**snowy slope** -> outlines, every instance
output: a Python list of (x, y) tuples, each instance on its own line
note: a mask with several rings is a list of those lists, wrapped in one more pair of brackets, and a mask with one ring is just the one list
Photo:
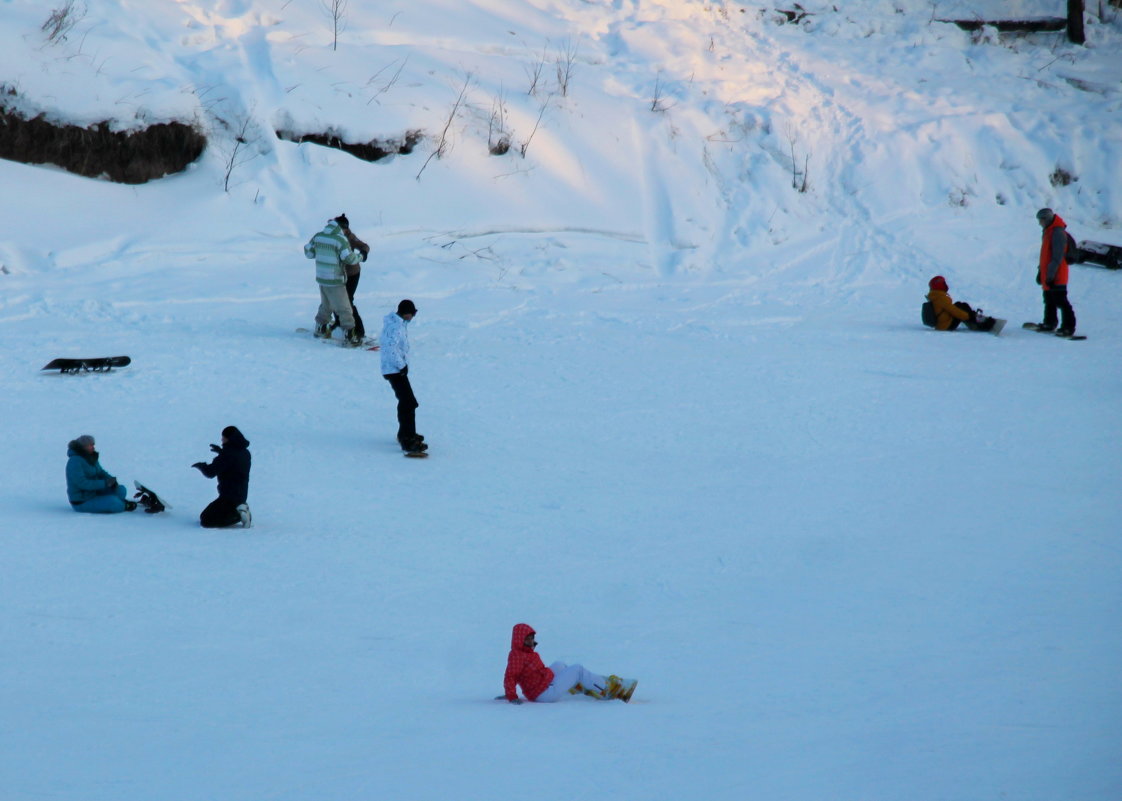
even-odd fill
[[(187, 173), (134, 188), (0, 161), (0, 349), (6, 465), (0, 496), (0, 799), (574, 799), (1116, 799), (1122, 792), (1122, 637), (1119, 633), (1120, 274), (1073, 266), (1071, 294), (1087, 342), (1073, 344), (1018, 329), (1039, 314), (1036, 208), (1053, 205), (1078, 237), (1122, 243), (1121, 20), (1088, 15), (1088, 48), (1056, 37), (973, 36), (932, 18), (1055, 15), (1057, 2), (803, 2), (812, 16), (792, 26), (766, 7), (690, 1), (432, 0), (352, 4), (336, 51), (322, 5), (311, 0), (92, 1), (65, 43), (43, 43), (44, 3), (0, 0), (0, 77), (30, 110), (71, 122), (197, 120), (212, 142)], [(341, 210), (373, 248), (356, 301), (370, 328), (404, 296), (417, 301), (411, 372), (433, 458), (406, 462), (394, 444), (393, 401), (374, 354), (331, 348), (292, 333), (310, 324), (318, 297), (302, 242)], [(634, 703), (495, 704), (513, 623), (536, 626), (542, 655), (640, 678)], [(92, 432), (110, 472), (153, 485), (176, 506), (167, 516), (78, 517), (65, 507), (65, 442)], [(232, 423), (251, 439), (253, 530), (202, 531), (196, 520), (215, 488), (187, 467)], [(953, 294), (1011, 320), (1003, 337), (923, 330), (917, 310), (931, 274), (946, 274)], [(371, 165), (330, 149), (279, 140), (276, 129), (368, 139), (427, 133), (415, 152)], [(52, 357), (130, 353), (133, 366), (110, 374), (63, 378), (37, 372)], [(488, 154), (488, 126), (500, 104), (515, 148), (506, 157)], [(442, 156), (426, 162), (466, 80)], [(248, 135), (226, 193), (222, 179), (242, 126)], [(573, 66), (567, 95), (559, 94), (556, 59)], [(1053, 186), (1057, 168), (1079, 179)], [(791, 188), (805, 165), (807, 192)]]

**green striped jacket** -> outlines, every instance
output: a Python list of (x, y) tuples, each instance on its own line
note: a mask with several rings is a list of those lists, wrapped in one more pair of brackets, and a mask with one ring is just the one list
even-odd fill
[(320, 285), (329, 286), (346, 285), (346, 265), (358, 264), (361, 260), (361, 254), (351, 248), (339, 224), (331, 219), (323, 230), (314, 235), (304, 247), (305, 256), (310, 259), (314, 259), (316, 263), (316, 280)]

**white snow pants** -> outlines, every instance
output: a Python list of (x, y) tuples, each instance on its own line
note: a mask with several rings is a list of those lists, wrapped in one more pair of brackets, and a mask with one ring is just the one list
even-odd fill
[(554, 674), (554, 679), (548, 687), (534, 701), (540, 703), (549, 703), (559, 701), (567, 695), (569, 690), (578, 684), (587, 689), (592, 689), (597, 686), (603, 688), (607, 686), (607, 677), (590, 672), (581, 665), (568, 665), (562, 662), (555, 662), (549, 666)]

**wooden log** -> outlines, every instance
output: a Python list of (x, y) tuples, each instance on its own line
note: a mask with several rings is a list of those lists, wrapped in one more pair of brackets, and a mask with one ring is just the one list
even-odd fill
[(1068, 8), (1067, 29), (1069, 42), (1082, 45), (1085, 44), (1085, 36), (1083, 22), (1084, 0), (1068, 0), (1067, 6)]
[(1068, 27), (1068, 19), (1055, 17), (1057, 18), (1048, 18), (1013, 20), (984, 20), (978, 19), (960, 20), (939, 19), (935, 21), (954, 24), (964, 30), (971, 31), (981, 30), (984, 26), (991, 26), (1002, 32), (1046, 32), (1061, 31)]

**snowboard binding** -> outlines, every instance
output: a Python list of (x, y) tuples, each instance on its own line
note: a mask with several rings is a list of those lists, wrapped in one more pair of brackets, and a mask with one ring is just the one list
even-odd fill
[(137, 499), (137, 503), (145, 508), (145, 512), (152, 514), (164, 511), (166, 507), (154, 493), (146, 489), (140, 489), (133, 497)]

